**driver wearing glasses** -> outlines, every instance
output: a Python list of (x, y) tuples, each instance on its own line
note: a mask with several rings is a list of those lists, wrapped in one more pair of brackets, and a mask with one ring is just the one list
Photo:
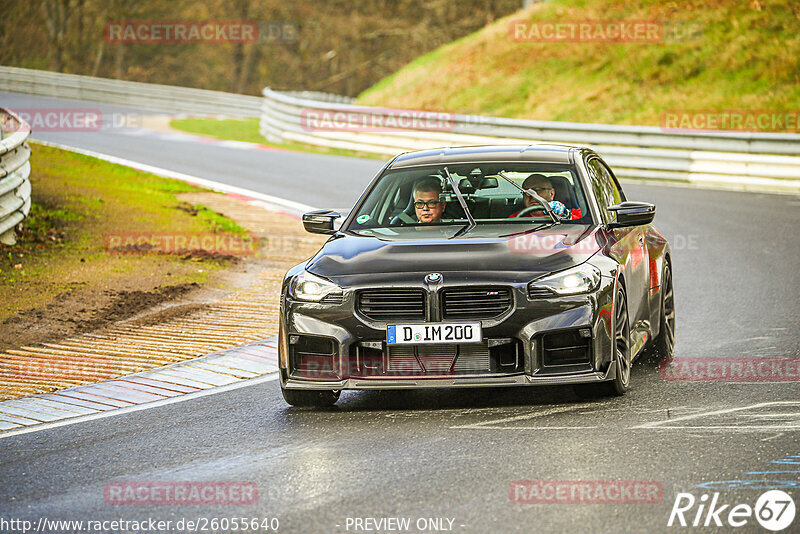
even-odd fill
[(442, 193), (442, 188), (440, 180), (435, 177), (428, 177), (422, 179), (415, 183), (413, 190), (414, 206), (417, 218), (420, 223), (435, 223), (440, 222), (446, 205), (446, 203), (439, 200)]
[[(555, 193), (555, 189), (550, 181), (546, 176), (539, 174), (532, 174), (525, 179), (522, 185), (523, 189), (531, 189), (546, 201), (557, 216), (561, 216), (568, 212), (566, 207), (562, 202), (554, 200)], [(523, 212), (522, 217), (541, 216), (545, 212), (537, 200), (526, 193), (523, 197), (523, 202), (526, 207), (508, 217), (518, 217)], [(536, 210), (527, 210), (530, 208), (538, 205), (542, 209)]]

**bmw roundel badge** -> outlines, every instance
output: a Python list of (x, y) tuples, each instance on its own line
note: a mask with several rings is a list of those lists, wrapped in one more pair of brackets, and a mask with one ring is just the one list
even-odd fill
[(425, 280), (428, 283), (432, 283), (434, 284), (439, 283), (442, 281), (443, 277), (441, 273), (430, 273), (426, 275)]

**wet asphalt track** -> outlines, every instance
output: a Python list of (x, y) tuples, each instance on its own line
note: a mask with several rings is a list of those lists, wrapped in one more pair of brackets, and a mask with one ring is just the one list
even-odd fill
[[(670, 532), (667, 522), (677, 492), (720, 492), (720, 504), (753, 504), (765, 488), (783, 488), (798, 500), (800, 480), (800, 404), (797, 381), (745, 384), (662, 380), (655, 360), (642, 360), (633, 367), (633, 390), (624, 398), (582, 402), (568, 389), (542, 388), (408, 392), (346, 392), (335, 409), (315, 412), (287, 408), (275, 381), (148, 410), (0, 439), (0, 518), (100, 519), (279, 518), (282, 532), (355, 532), (347, 518), (410, 517), (412, 533), (419, 518), (448, 518), (455, 532)], [(656, 224), (672, 241), (677, 311), (676, 358), (800, 357), (800, 234), (799, 197), (626, 184), (627, 197), (657, 203)], [(95, 133), (39, 133), (37, 137), (220, 181), (321, 207), (351, 205), (382, 163), (375, 161), (280, 151), (244, 151), (119, 129)], [(258, 503), (247, 506), (119, 506), (105, 503), (102, 490), (109, 481), (254, 481), (259, 487)], [(509, 502), (509, 484), (521, 480), (652, 480), (664, 489), (657, 504), (520, 504)], [(0, 106), (112, 108), (104, 105), (0, 93)], [(753, 519), (738, 532), (766, 532)], [(787, 531), (800, 531), (800, 518)]]

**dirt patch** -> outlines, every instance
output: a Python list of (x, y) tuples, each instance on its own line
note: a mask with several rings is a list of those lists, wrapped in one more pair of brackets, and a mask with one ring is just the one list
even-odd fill
[(81, 327), (90, 330), (96, 329), (110, 323), (129, 318), (141, 312), (164, 302), (170, 302), (182, 297), (187, 293), (200, 287), (199, 283), (194, 282), (173, 286), (161, 287), (153, 291), (120, 291), (110, 290), (106, 292), (112, 299), (112, 303), (95, 313), (95, 317), (89, 321), (81, 323)]
[(109, 289), (98, 291), (80, 287), (58, 294), (50, 304), (13, 315), (0, 324), (0, 351), (37, 343), (41, 343), (96, 330), (115, 322), (133, 317), (160, 304), (183, 298), (189, 293), (201, 288), (197, 282), (148, 289), (131, 289), (127, 290)]

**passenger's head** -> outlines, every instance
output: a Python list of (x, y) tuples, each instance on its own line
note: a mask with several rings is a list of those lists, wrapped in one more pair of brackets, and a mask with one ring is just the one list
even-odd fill
[[(550, 181), (546, 176), (539, 174), (532, 174), (526, 178), (522, 185), (523, 189), (531, 189), (548, 202), (554, 200), (555, 194), (555, 190)], [(526, 194), (524, 196), (524, 203), (527, 208), (534, 205), (539, 205), (538, 201)]]
[(416, 182), (413, 188), (413, 196), (416, 215), (418, 220), (423, 223), (431, 223), (440, 221), (445, 207), (445, 202), (441, 202), (440, 198), (442, 191), (441, 181), (438, 177), (429, 176)]

